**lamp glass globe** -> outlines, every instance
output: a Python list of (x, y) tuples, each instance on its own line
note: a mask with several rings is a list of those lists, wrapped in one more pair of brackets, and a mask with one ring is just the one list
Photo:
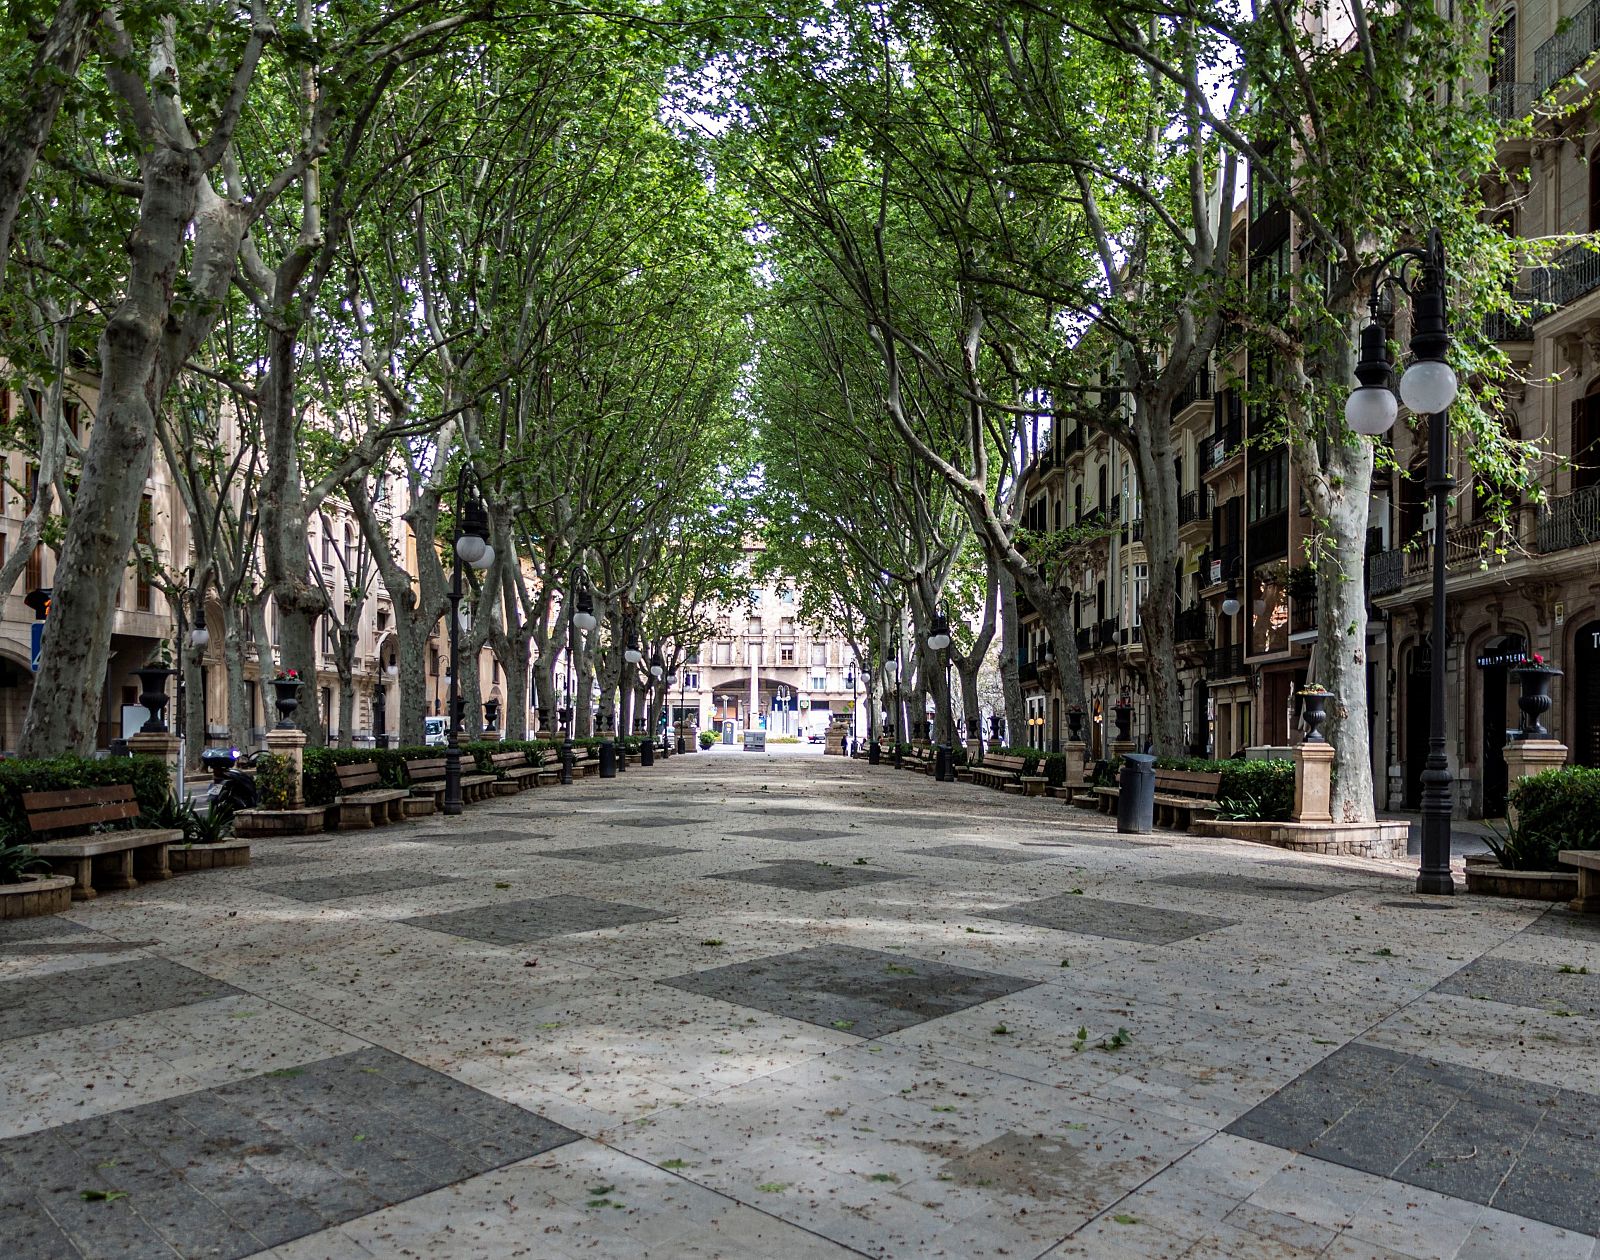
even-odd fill
[(496, 553), (492, 545), (485, 543), (481, 554), (476, 561), (469, 562), (475, 570), (485, 570), (493, 563)]
[(636, 648), (629, 647), (624, 653), (624, 658), (631, 664), (638, 664), (642, 659), (642, 653)]
[(471, 534), (463, 534), (457, 538), (455, 545), (456, 554), (465, 563), (471, 566), (476, 566), (487, 547), (485, 540)]
[(1436, 414), (1448, 410), (1458, 394), (1458, 382), (1455, 372), (1443, 360), (1416, 360), (1407, 369), (1400, 381), (1400, 397), (1407, 407), (1416, 414)]
[(1378, 436), (1388, 431), (1395, 423), (1398, 407), (1392, 390), (1378, 386), (1363, 386), (1351, 391), (1345, 404), (1345, 419), (1350, 428), (1357, 433), (1372, 436)]
[(650, 672), (656, 679), (660, 679), (664, 673), (663, 667), (659, 665), (652, 665), (650, 668)]
[(207, 629), (203, 627), (198, 627), (190, 631), (189, 640), (191, 646), (202, 649), (208, 646), (210, 637)]
[(928, 641), (928, 646), (933, 650), (938, 651), (948, 647), (951, 641), (950, 635), (936, 633), (929, 636)]
[(1224, 600), (1221, 606), (1222, 611), (1225, 616), (1230, 617), (1236, 616), (1239, 612), (1242, 606), (1239, 600), (1233, 598), (1229, 598)]
[(595, 629), (597, 625), (597, 619), (593, 613), (580, 611), (574, 614), (572, 618), (574, 626), (579, 630), (586, 633)]

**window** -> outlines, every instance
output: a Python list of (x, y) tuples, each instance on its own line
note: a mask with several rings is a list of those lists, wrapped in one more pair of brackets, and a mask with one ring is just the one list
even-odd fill
[(1252, 523), (1285, 512), (1287, 508), (1287, 451), (1281, 448), (1251, 464), (1248, 480), (1249, 519)]
[(322, 553), (322, 563), (325, 568), (331, 568), (334, 560), (334, 551), (331, 530), (324, 528), (322, 535), (321, 543)]
[[(142, 495), (140, 504), (137, 527), (137, 542), (143, 549), (153, 549), (153, 501), (151, 495)], [(142, 554), (137, 568), (136, 591), (136, 608), (140, 611), (151, 611), (153, 604), (153, 589), (149, 580), (150, 574), (148, 560)]]
[(1147, 563), (1133, 564), (1132, 597), (1132, 609), (1131, 626), (1141, 626), (1141, 607), (1148, 595), (1149, 587), (1149, 568)]
[(826, 665), (826, 645), (822, 644), (816, 644), (812, 646), (810, 663), (815, 666)]
[(682, 690), (698, 690), (700, 686), (700, 680), (698, 671), (685, 670), (682, 675), (681, 686)]
[(440, 654), (437, 648), (430, 647), (429, 652), (429, 675), (437, 678), (440, 674)]
[(43, 550), (41, 545), (35, 545), (26, 564), (25, 591), (30, 591), (40, 588), (43, 584)]
[(815, 691), (823, 691), (828, 690), (828, 681), (825, 669), (821, 670), (813, 669), (810, 681), (810, 688)]
[(780, 650), (780, 660), (782, 664), (791, 665), (795, 662), (795, 650), (793, 644), (783, 644)]
[(500, 682), (500, 668), (497, 658), (491, 657), (491, 686), (498, 686)]

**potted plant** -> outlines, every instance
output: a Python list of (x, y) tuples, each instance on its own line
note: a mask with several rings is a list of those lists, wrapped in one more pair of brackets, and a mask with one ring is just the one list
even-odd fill
[(1327, 719), (1326, 704), (1334, 694), (1317, 682), (1307, 682), (1297, 692), (1302, 701), (1302, 720), (1306, 730), (1304, 743), (1323, 743), (1327, 742), (1320, 729)]
[(1564, 672), (1547, 663), (1540, 653), (1531, 653), (1511, 674), (1518, 679), (1520, 690), (1518, 705), (1522, 715), (1518, 738), (1524, 740), (1549, 739), (1549, 731), (1542, 725), (1541, 718), (1552, 708), (1553, 700), (1549, 692), (1552, 681)]
[(141, 680), (140, 704), (149, 711), (149, 716), (141, 728), (141, 733), (166, 733), (165, 709), (169, 701), (167, 691), (167, 679), (173, 675), (171, 647), (167, 640), (162, 640), (147, 664), (133, 671)]
[(298, 696), (302, 683), (295, 668), (284, 670), (280, 668), (274, 675), (271, 681), (276, 693), (275, 703), (279, 716), (278, 729), (292, 728), (291, 715), (298, 709)]

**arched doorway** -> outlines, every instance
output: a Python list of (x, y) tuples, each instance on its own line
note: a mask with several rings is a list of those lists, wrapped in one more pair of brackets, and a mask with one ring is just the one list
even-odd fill
[(1525, 661), (1528, 643), (1522, 634), (1508, 633), (1490, 638), (1478, 652), (1476, 663), (1481, 672), (1482, 700), (1480, 748), (1482, 815), (1487, 818), (1501, 817), (1505, 813), (1508, 776), (1504, 753), (1508, 727), (1508, 699), (1509, 671)]
[(1574, 636), (1570, 686), (1564, 710), (1572, 715), (1573, 764), (1590, 767), (1600, 766), (1600, 619), (1582, 626)]

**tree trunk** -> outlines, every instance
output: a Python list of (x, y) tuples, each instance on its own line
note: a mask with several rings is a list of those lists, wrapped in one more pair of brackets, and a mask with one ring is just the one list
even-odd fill
[(1006, 744), (1012, 743), (1016, 732), (1025, 729), (1026, 713), (1021, 690), (1018, 659), (1020, 649), (1019, 626), (1015, 579), (1007, 569), (1002, 568), (999, 577), (1000, 586), (1002, 643), (999, 670), (1003, 700)]
[(244, 670), (245, 662), (242, 617), (239, 610), (224, 605), (222, 610), (223, 638), (222, 642), (226, 682), (229, 743), (232, 747), (245, 748), (249, 746), (251, 716), (248, 711), (248, 695)]
[(70, 523), (58, 560), (50, 617), (45, 624), (41, 660), (17, 749), (24, 758), (91, 752), (95, 746), (114, 615), (136, 531), (144, 483), (151, 464), (156, 403), (161, 393), (155, 382), (185, 238), (195, 217), (202, 175), (197, 154), (159, 146), (146, 155), (139, 222), (129, 238), (130, 267), (126, 295), (108, 321), (100, 342), (101, 394)]
[[(396, 726), (401, 747), (419, 747), (425, 743), (425, 718), (427, 711), (426, 653), (432, 625), (421, 625), (409, 615), (397, 615), (396, 630), (399, 714)], [(402, 612), (398, 595), (396, 599), (397, 614)]]
[(338, 672), (339, 681), (338, 712), (339, 727), (337, 741), (339, 748), (350, 748), (354, 746), (354, 732), (356, 693), (353, 664), (341, 654)]
[(1140, 609), (1146, 678), (1150, 690), (1153, 749), (1158, 756), (1182, 756), (1185, 752), (1182, 735), (1182, 701), (1179, 695), (1176, 645), (1177, 569), (1179, 562), (1177, 534), (1178, 485), (1169, 424), (1148, 425), (1149, 433), (1134, 453), (1140, 483), (1143, 518), (1143, 539), (1149, 576), (1146, 597)]
[[(1373, 445), (1360, 437), (1342, 443), (1331, 439), (1325, 459), (1329, 485), (1326, 521), (1317, 568), (1318, 606), (1318, 677), (1314, 679), (1334, 692), (1326, 735), (1335, 750), (1332, 813), (1337, 822), (1370, 822), (1376, 817), (1371, 757), (1371, 730), (1367, 688), (1365, 549), (1373, 465)], [(1444, 654), (1437, 646), (1435, 659), (1441, 668)]]

